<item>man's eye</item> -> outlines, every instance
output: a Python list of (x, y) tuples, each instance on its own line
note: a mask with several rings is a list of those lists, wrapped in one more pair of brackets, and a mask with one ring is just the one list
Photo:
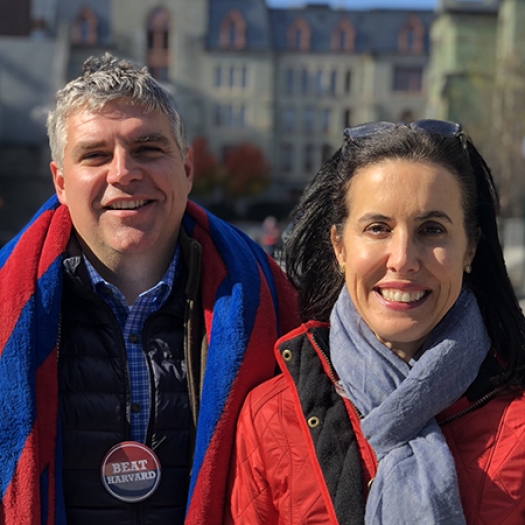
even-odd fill
[(82, 155), (81, 160), (85, 161), (102, 159), (103, 158), (107, 156), (107, 154), (102, 152), (90, 152)]
[(160, 147), (152, 145), (146, 145), (144, 146), (140, 146), (140, 147), (136, 149), (136, 153), (140, 154), (142, 153), (146, 154), (151, 153), (161, 153), (162, 151)]

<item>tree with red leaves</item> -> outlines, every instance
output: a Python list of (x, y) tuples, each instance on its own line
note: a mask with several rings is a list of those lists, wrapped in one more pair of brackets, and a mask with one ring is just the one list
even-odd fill
[(203, 137), (198, 137), (193, 140), (191, 145), (193, 152), (194, 175), (193, 188), (194, 193), (203, 194), (208, 194), (217, 186), (221, 184), (221, 168), (214, 154), (208, 148), (207, 140)]
[(266, 161), (262, 152), (258, 147), (250, 143), (243, 143), (230, 149), (226, 155), (224, 161), (225, 172), (224, 187), (227, 194), (233, 196), (256, 195), (264, 190), (270, 181), (269, 176), (270, 168)]

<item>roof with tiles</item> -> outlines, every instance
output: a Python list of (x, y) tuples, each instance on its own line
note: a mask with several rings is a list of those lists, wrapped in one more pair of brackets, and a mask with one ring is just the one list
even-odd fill
[(209, 0), (209, 25), (207, 37), (207, 47), (211, 49), (220, 49), (220, 34), (222, 22), (229, 13), (233, 11), (238, 11), (242, 16), (246, 23), (246, 44), (244, 49), (255, 51), (266, 51), (272, 49), (271, 40), (271, 34), (269, 30), (269, 13), (264, 0)]
[(309, 4), (302, 8), (277, 9), (266, 8), (262, 0), (210, 0), (210, 11), (208, 39), (208, 48), (213, 50), (220, 49), (220, 28), (223, 20), (234, 8), (244, 16), (247, 26), (245, 51), (260, 49), (278, 51), (288, 50), (287, 31), (298, 20), (305, 20), (311, 31), (309, 52), (331, 52), (331, 33), (343, 19), (350, 21), (356, 32), (354, 53), (397, 53), (399, 32), (411, 17), (416, 16), (425, 28), (424, 52), (428, 53), (429, 38), (428, 33), (434, 14), (432, 10), (375, 9), (367, 11), (334, 9), (324, 4)]

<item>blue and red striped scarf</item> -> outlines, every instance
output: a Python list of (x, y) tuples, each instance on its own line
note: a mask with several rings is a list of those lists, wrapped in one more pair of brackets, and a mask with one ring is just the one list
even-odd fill
[[(62, 283), (62, 261), (70, 236), (72, 226), (68, 210), (53, 197), (43, 206), (24, 230), (0, 251), (0, 523), (23, 525), (62, 525), (66, 523), (61, 484), (61, 451), (58, 419), (57, 352)], [(299, 323), (294, 293), (278, 266), (254, 243), (238, 230), (209, 214), (190, 201), (183, 220), (184, 228), (203, 247), (202, 297), (209, 348), (197, 429), (195, 453), (187, 511), (186, 524), (221, 525), (228, 467), (237, 414), (247, 392), (256, 385), (274, 374), (273, 344), (278, 337)]]

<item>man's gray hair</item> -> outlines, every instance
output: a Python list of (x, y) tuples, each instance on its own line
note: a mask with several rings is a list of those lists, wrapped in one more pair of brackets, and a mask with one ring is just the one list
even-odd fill
[(84, 64), (84, 71), (82, 76), (70, 82), (62, 89), (57, 92), (55, 109), (48, 114), (47, 127), (52, 158), (62, 168), (64, 151), (67, 139), (66, 132), (66, 121), (70, 115), (81, 109), (86, 109), (95, 112), (102, 110), (107, 103), (124, 98), (129, 99), (131, 104), (143, 106), (146, 112), (157, 111), (167, 116), (175, 140), (183, 158), (188, 147), (183, 124), (179, 115), (174, 106), (173, 97), (149, 73), (146, 67), (141, 67), (126, 60), (117, 59), (107, 52), (103, 57), (89, 57)]

